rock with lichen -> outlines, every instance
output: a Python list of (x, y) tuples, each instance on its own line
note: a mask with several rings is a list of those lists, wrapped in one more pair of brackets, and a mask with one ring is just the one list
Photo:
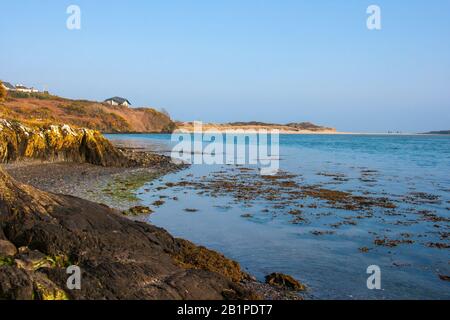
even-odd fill
[(6, 240), (0, 240), (0, 257), (12, 257), (16, 255), (17, 251), (16, 247), (10, 242)]
[(0, 163), (6, 163), (26, 159), (31, 159), (53, 161), (85, 162), (97, 165), (108, 166), (125, 166), (132, 165), (133, 161), (124, 155), (120, 150), (116, 148), (105, 138), (98, 131), (82, 128), (78, 128), (65, 125), (57, 125), (27, 126), (19, 122), (0, 119)]

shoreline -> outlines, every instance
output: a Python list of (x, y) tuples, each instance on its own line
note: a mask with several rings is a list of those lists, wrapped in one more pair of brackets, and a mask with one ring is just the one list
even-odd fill
[[(137, 190), (145, 184), (150, 182), (176, 170), (183, 170), (183, 168), (177, 168), (169, 170), (150, 168), (103, 167), (85, 163), (57, 162), (27, 160), (2, 165), (3, 169), (16, 180), (44, 191), (59, 195), (69, 195), (109, 207), (120, 212), (124, 212), (132, 207), (142, 205), (138, 197)], [(246, 290), (253, 292), (265, 300), (302, 300), (307, 297), (300, 292), (296, 292), (261, 282), (249, 275), (248, 278), (238, 283)], [(121, 195), (109, 194), (105, 187), (112, 184), (120, 191), (126, 186), (128, 194), (135, 194), (135, 199), (127, 199)], [(142, 221), (143, 216), (122, 216), (126, 219), (132, 221)], [(144, 175), (143, 179), (130, 189), (130, 183), (134, 183), (135, 177)], [(209, 255), (217, 252), (206, 249)], [(227, 268), (225, 263), (221, 268)], [(149, 226), (153, 224), (143, 222)], [(177, 241), (186, 241), (182, 238)], [(224, 257), (226, 264), (228, 259)]]
[(136, 201), (121, 201), (108, 196), (101, 191), (107, 184), (115, 178), (120, 178), (135, 173), (158, 173), (156, 169), (135, 168), (101, 167), (84, 163), (80, 164), (64, 162), (50, 162), (29, 161), (25, 162), (20, 162), (3, 165), (4, 170), (8, 172), (12, 177), (21, 182), (39, 189), (50, 192), (70, 195), (98, 203), (101, 203), (118, 210), (127, 210), (128, 208), (138, 204)]
[[(181, 237), (209, 246), (210, 242), (200, 240), (194, 235), (179, 233), (160, 220), (155, 223), (147, 218), (152, 212), (165, 214), (168, 219), (178, 219), (176, 215), (188, 210), (210, 212), (215, 210), (207, 205), (196, 208), (192, 206), (186, 207), (190, 200), (181, 194), (189, 189), (200, 195), (215, 197), (225, 194), (244, 204), (246, 208), (252, 207), (252, 202), (262, 198), (269, 201), (261, 211), (271, 214), (270, 207), (279, 210), (288, 217), (291, 224), (309, 223), (308, 213), (301, 210), (288, 210), (297, 206), (304, 208), (304, 201), (298, 204), (295, 200), (308, 198), (312, 202), (305, 211), (315, 210), (321, 201), (327, 202), (329, 208), (351, 211), (367, 210), (367, 215), (360, 214), (353, 219), (349, 216), (337, 217), (334, 224), (326, 224), (326, 229), (318, 228), (310, 233), (315, 236), (334, 234), (340, 226), (355, 225), (362, 219), (370, 219), (372, 208), (377, 207), (388, 215), (397, 207), (398, 199), (376, 197), (370, 193), (359, 195), (352, 190), (336, 190), (325, 183), (320, 185), (304, 185), (300, 175), (283, 172), (273, 178), (265, 179), (251, 173), (252, 169), (237, 167), (208, 177), (199, 175), (196, 180), (189, 170), (189, 174), (179, 173), (175, 182), (169, 177), (169, 183), (161, 179), (165, 174), (186, 168), (172, 163), (170, 158), (152, 150), (148, 147), (136, 148), (122, 140), (121, 144), (100, 142), (127, 159), (130, 166), (101, 166), (73, 161), (67, 157), (40, 157), (47, 160), (19, 160), (2, 166), (16, 179), (11, 179), (0, 170), (0, 189), (6, 186), (6, 192), (0, 192), (0, 205), (20, 210), (30, 210), (22, 202), (24, 197), (19, 194), (15, 200), (8, 200), (8, 185), (17, 181), (31, 185), (40, 190), (18, 184), (20, 192), (41, 202), (42, 195), (46, 197), (43, 205), (36, 212), (38, 217), (53, 214), (52, 199), (67, 213), (81, 210), (81, 216), (73, 218), (65, 213), (58, 225), (65, 226), (66, 220), (88, 218), (92, 229), (86, 233), (88, 237), (101, 237), (99, 232), (114, 233), (118, 231), (115, 226), (102, 225), (102, 221), (112, 213), (120, 219), (119, 225), (130, 225), (125, 220), (148, 226), (173, 237), (158, 226), (165, 227)], [(243, 279), (234, 282), (265, 299), (315, 299), (312, 291), (293, 293), (265, 284), (263, 276), (277, 268), (269, 268), (263, 274), (256, 272), (259, 281), (242, 271), (236, 272), (235, 263), (220, 254), (221, 248), (216, 248), (217, 252), (196, 245), (186, 240), (174, 239), (177, 249), (171, 252), (182, 267), (215, 272), (236, 279), (242, 275)], [(116, 259), (110, 255), (111, 250), (123, 250), (133, 256), (139, 253), (136, 244), (143, 240), (140, 236), (130, 241), (122, 234), (119, 238), (124, 237), (120, 246), (115, 245), (114, 234), (104, 238), (101, 247), (94, 246), (91, 259), (102, 256), (108, 259)], [(20, 249), (23, 245), (9, 230), (22, 230), (30, 218), (12, 215), (14, 222), (10, 223), (6, 220), (0, 220), (0, 241), (5, 239)], [(417, 239), (382, 238), (374, 233), (373, 242), (365, 243), (357, 249), (363, 253), (381, 246), (412, 245)], [(376, 183), (377, 172), (361, 166), (357, 171), (361, 174), (360, 182)], [(317, 171), (317, 175), (330, 178), (333, 185), (348, 181), (348, 177), (338, 173)], [(54, 259), (51, 251), (40, 245), (52, 247), (52, 241), (40, 240), (38, 250)], [(60, 237), (50, 225), (36, 226), (52, 237)], [(164, 199), (172, 198), (177, 204), (168, 211), (157, 203), (169, 202)], [(310, 285), (309, 280), (293, 270), (281, 268), (285, 272), (293, 275)], [(76, 237), (78, 232), (87, 232), (83, 229), (74, 232), (69, 230), (64, 231), (64, 238)], [(425, 218), (437, 225), (441, 218), (430, 213)], [(425, 247), (429, 244), (444, 248), (445, 243), (435, 240), (435, 242), (421, 242)], [(420, 203), (420, 193), (405, 195)], [(95, 276), (103, 278), (107, 275), (100, 270), (94, 270)], [(270, 263), (264, 256), (258, 263), (270, 267)], [(211, 264), (210, 255), (223, 257)], [(174, 188), (175, 196), (160, 190)], [(185, 225), (196, 224), (195, 218), (184, 221)], [(68, 255), (70, 251), (60, 245), (63, 254)], [(252, 219), (252, 214), (246, 213), (241, 218)], [(163, 262), (160, 267), (169, 268), (170, 263)], [(82, 252), (82, 246), (76, 245), (76, 252)], [(241, 263), (247, 268), (249, 262), (241, 259)], [(0, 250), (0, 269), (4, 262)], [(190, 277), (191, 285), (197, 285), (197, 281)], [(152, 299), (157, 296), (146, 295), (142, 298)], [(146, 264), (151, 268), (153, 263), (146, 259)], [(129, 280), (137, 284), (138, 276)], [(169, 245), (166, 238), (161, 244), (165, 246)], [(151, 201), (146, 201), (146, 195), (153, 197)], [(25, 232), (35, 232), (33, 226)], [(147, 258), (153, 259), (152, 254), (147, 253)], [(150, 186), (142, 188), (148, 181)], [(19, 148), (17, 155), (23, 154)], [(280, 198), (275, 194), (284, 195)], [(6, 236), (2, 235), (4, 229)]]
[(141, 164), (129, 166), (101, 166), (84, 162), (60, 161), (52, 161), (32, 159), (24, 159), (1, 165), (12, 177), (21, 182), (47, 192), (70, 195), (98, 203), (102, 203), (116, 210), (127, 210), (131, 207), (139, 204), (139, 200), (134, 193), (143, 185), (166, 174), (183, 169), (185, 165), (173, 163), (169, 158), (150, 151), (137, 150), (133, 148), (115, 146), (126, 158)]
[[(358, 135), (367, 136), (450, 136), (449, 134), (425, 133), (387, 133), (365, 132), (343, 132), (339, 131), (333, 132), (314, 132), (310, 131), (306, 132), (298, 132), (280, 131), (279, 135), (303, 135), (307, 136), (312, 135), (328, 135), (332, 136), (337, 135), (345, 135), (349, 136), (351, 135), (360, 136)], [(177, 130), (171, 133), (147, 132), (102, 132), (102, 134), (107, 135), (159, 135), (182, 134), (193, 134), (197, 132), (189, 130)], [(202, 133), (226, 134), (228, 132), (225, 130), (205, 130), (199, 133)], [(248, 131), (245, 133), (259, 133), (256, 129), (255, 131)], [(234, 134), (233, 130), (241, 130), (239, 129), (231, 129), (230, 132)]]
[[(10, 300), (92, 300), (190, 300), (255, 299), (259, 297), (254, 291), (243, 286), (244, 281), (250, 279), (237, 263), (214, 251), (199, 247), (188, 241), (172, 237), (167, 231), (150, 224), (126, 218), (121, 212), (107, 206), (69, 195), (50, 193), (24, 184), (12, 178), (0, 167), (0, 205), (2, 209), (0, 220), (0, 298)], [(67, 287), (67, 269), (71, 266), (77, 266), (83, 273), (80, 290), (72, 290)], [(199, 250), (201, 255), (195, 256)]]

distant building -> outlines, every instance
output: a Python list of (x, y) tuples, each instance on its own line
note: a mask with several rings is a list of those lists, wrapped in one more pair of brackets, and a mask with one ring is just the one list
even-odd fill
[(29, 88), (21, 84), (17, 84), (15, 87), (15, 91), (27, 93), (36, 93), (40, 91), (34, 88)]
[(115, 97), (105, 100), (104, 102), (113, 106), (118, 106), (116, 105), (123, 106), (130, 106), (131, 104), (127, 99), (119, 97)]
[(8, 91), (14, 91), (16, 90), (15, 86), (14, 86), (8, 82), (2, 82), (3, 87)]

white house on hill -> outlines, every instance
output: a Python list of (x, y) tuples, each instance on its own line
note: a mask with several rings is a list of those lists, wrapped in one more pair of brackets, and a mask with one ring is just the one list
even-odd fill
[(15, 91), (15, 87), (11, 84), (8, 82), (2, 82), (3, 87), (8, 91)]
[(36, 93), (40, 91), (34, 88), (29, 88), (21, 84), (17, 84), (15, 87), (15, 91), (27, 93)]
[(21, 84), (19, 84), (15, 85), (15, 86), (8, 82), (2, 82), (4, 88), (8, 91), (13, 91), (27, 93), (37, 93), (40, 91), (36, 89), (32, 87), (33, 88), (29, 88)]
[(127, 99), (119, 97), (112, 97), (114, 98), (110, 98), (104, 101), (106, 103), (115, 106), (119, 105), (120, 106), (129, 106), (132, 104)]

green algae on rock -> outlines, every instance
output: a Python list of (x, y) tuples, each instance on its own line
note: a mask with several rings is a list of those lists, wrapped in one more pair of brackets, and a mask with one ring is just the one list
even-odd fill
[(138, 171), (116, 177), (106, 184), (101, 190), (103, 193), (116, 200), (124, 202), (135, 202), (140, 201), (136, 194), (136, 191), (147, 183), (161, 176), (160, 172), (153, 172), (142, 170)]
[(34, 283), (35, 293), (36, 294), (35, 299), (44, 300), (69, 300), (69, 298), (67, 294), (61, 289), (57, 287), (54, 283), (45, 278), (44, 277), (42, 282), (36, 282)]

